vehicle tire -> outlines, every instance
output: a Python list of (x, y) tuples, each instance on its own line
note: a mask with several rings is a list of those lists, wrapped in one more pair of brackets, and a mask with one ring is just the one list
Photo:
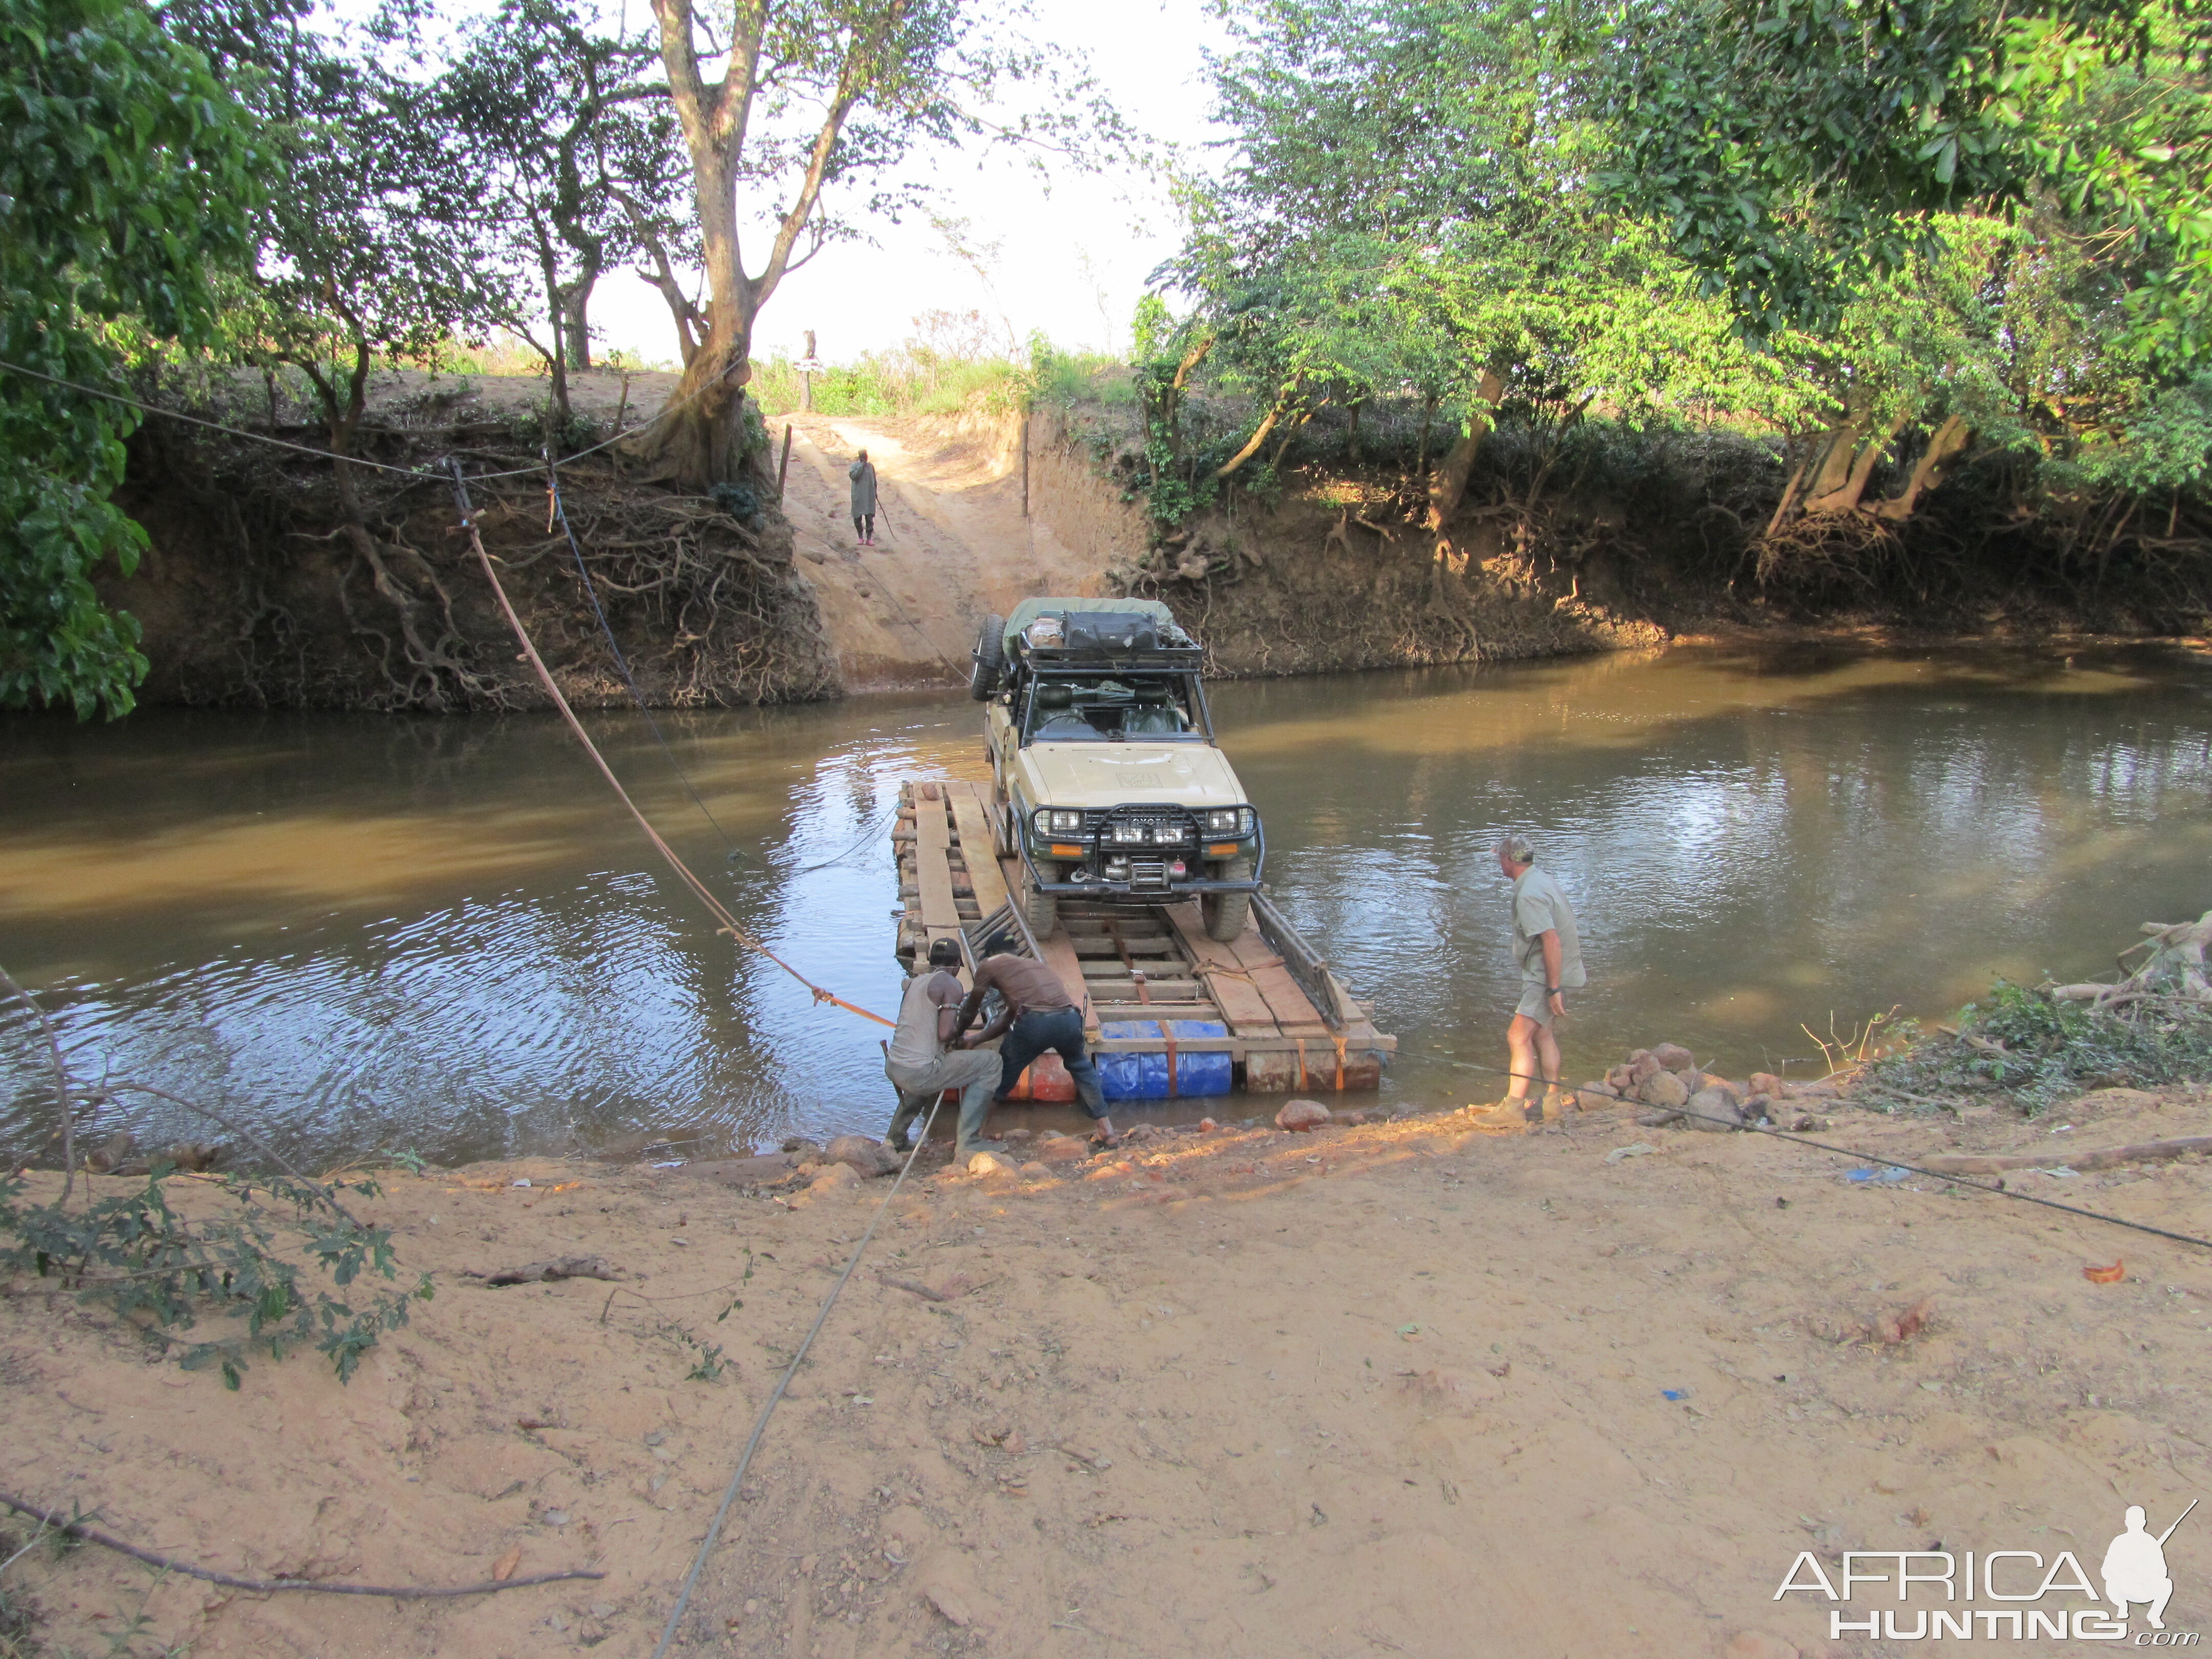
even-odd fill
[(1041, 945), (1055, 929), (1058, 924), (1056, 896), (1038, 891), (1033, 879), (1025, 873), (1021, 883), (1020, 900), (1024, 921), (1031, 935)]
[(1004, 664), (1004, 618), (995, 614), (986, 614), (971, 654), (970, 696), (974, 701), (987, 702), (998, 690)]
[[(1222, 942), (1231, 942), (1243, 933), (1248, 923), (1251, 896), (1249, 892), (1207, 893), (1200, 895), (1201, 918), (1207, 938)], [(1218, 879), (1239, 881), (1250, 879), (1253, 866), (1248, 858), (1225, 861), (1219, 868)]]

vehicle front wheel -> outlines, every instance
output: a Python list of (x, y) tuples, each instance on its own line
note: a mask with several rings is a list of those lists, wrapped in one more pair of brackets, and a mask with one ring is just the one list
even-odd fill
[[(1201, 918), (1207, 938), (1226, 943), (1237, 939), (1246, 929), (1249, 913), (1251, 895), (1248, 892), (1206, 893), (1200, 895)], [(1252, 866), (1249, 859), (1230, 860), (1217, 867), (1216, 879), (1242, 881), (1251, 879)]]
[(1053, 933), (1057, 926), (1057, 901), (1055, 896), (1038, 890), (1033, 878), (1025, 873), (1022, 882), (1021, 899), (1024, 918), (1030, 933), (1040, 945)]

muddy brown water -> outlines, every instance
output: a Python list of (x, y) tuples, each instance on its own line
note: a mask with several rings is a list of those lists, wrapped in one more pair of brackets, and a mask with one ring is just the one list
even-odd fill
[[(1224, 741), (1267, 823), (1273, 890), (1403, 1044), (1382, 1099), (1436, 1107), (1492, 1097), (1516, 982), (1503, 951), (1504, 886), (1488, 850), (1505, 828), (1527, 828), (1580, 908), (1592, 984), (1572, 1001), (1569, 1070), (1594, 1076), (1633, 1044), (1676, 1039), (1736, 1076), (1759, 1066), (1817, 1070), (1816, 1033), (1846, 1035), (1880, 1011), (1943, 1018), (1992, 981), (2094, 975), (2142, 922), (2212, 908), (2212, 665), (2177, 650), (1895, 653), (1793, 646), (1219, 685), (1214, 701)], [(408, 1148), (439, 1162), (549, 1151), (766, 1142), (789, 1132), (881, 1131), (890, 1103), (872, 1026), (825, 1007), (766, 961), (735, 954), (654, 859), (556, 720), (147, 711), (113, 726), (25, 715), (0, 719), (0, 963), (45, 996), (81, 1063), (205, 1101), (319, 1162)], [(887, 816), (902, 778), (984, 775), (975, 706), (950, 694), (767, 711), (659, 716), (715, 829), (637, 717), (590, 717), (612, 763), (738, 915), (805, 972), (865, 1006), (896, 1008)], [(52, 1121), (40, 1049), (14, 1010), (0, 1016), (0, 1147), (35, 1154)], [(149, 1142), (210, 1134), (171, 1108), (108, 1114)]]

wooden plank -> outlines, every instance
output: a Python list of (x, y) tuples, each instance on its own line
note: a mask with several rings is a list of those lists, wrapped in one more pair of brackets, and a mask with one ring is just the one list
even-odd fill
[[(1186, 981), (1194, 978), (1194, 969), (1182, 961), (1156, 958), (1133, 958), (1133, 967), (1154, 982), (1166, 981)], [(1131, 976), (1130, 967), (1117, 956), (1111, 957), (1086, 957), (1078, 951), (1079, 960), (1086, 976), (1091, 978), (1127, 978)]]
[(1238, 1036), (1273, 1038), (1278, 1030), (1274, 1011), (1239, 964), (1231, 946), (1206, 937), (1195, 903), (1185, 903), (1163, 908), (1225, 1021)]
[(923, 799), (918, 802), (916, 872), (921, 921), (933, 944), (938, 938), (957, 938), (960, 930), (960, 915), (952, 888), (950, 862), (951, 830), (945, 802)]
[(1228, 947), (1273, 1013), (1285, 1036), (1330, 1038), (1334, 1035), (1275, 951), (1255, 927), (1250, 926)]
[[(1064, 927), (1038, 942), (1041, 958), (1059, 975), (1071, 1000), (1084, 1011), (1086, 1031), (1095, 1037), (1098, 1018), (1091, 1008), (1082, 967)], [(1019, 891), (1024, 878), (1019, 859), (1005, 859), (999, 860), (1002, 884), (1011, 891)]]
[(1004, 878), (1000, 873), (988, 813), (981, 796), (981, 787), (969, 781), (953, 781), (944, 786), (950, 795), (953, 817), (980, 915), (991, 914), (1006, 902), (1008, 896)]

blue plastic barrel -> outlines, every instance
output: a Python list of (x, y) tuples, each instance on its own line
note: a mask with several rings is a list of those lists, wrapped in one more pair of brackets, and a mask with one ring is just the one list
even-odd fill
[[(1109, 1101), (1224, 1095), (1231, 1091), (1233, 1058), (1227, 1051), (1176, 1051), (1173, 1088), (1170, 1086), (1168, 1055), (1164, 1048), (1158, 1051), (1099, 1052), (1093, 1056), (1105, 1098)], [(1104, 1022), (1100, 1026), (1101, 1037), (1151, 1039), (1164, 1042), (1170, 1035), (1178, 1044), (1194, 1039), (1226, 1037), (1227, 1027), (1219, 1022), (1179, 1020), (1166, 1022), (1133, 1020)]]

